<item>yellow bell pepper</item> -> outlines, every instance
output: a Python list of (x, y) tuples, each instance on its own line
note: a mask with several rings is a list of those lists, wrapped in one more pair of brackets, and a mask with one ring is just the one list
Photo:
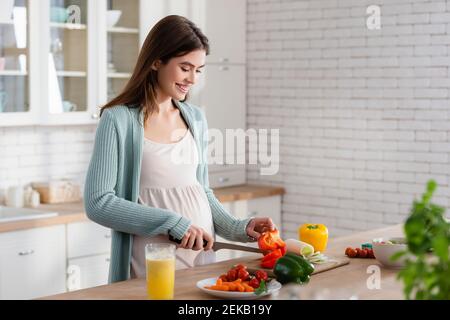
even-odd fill
[(328, 240), (328, 230), (326, 226), (322, 224), (303, 224), (298, 230), (299, 240), (308, 243), (314, 247), (315, 252), (319, 251), (324, 252), (326, 248)]

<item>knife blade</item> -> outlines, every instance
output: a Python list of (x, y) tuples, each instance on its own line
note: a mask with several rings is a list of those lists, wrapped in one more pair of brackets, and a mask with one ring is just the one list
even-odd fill
[[(258, 253), (265, 254), (263, 253), (265, 252), (258, 248), (254, 247), (239, 245), (228, 243), (215, 241), (212, 248), (213, 251), (217, 251), (223, 249), (237, 250), (242, 251)], [(182, 240), (174, 238), (173, 236), (169, 235), (169, 240), (179, 244), (180, 244)], [(208, 241), (204, 240), (203, 243), (203, 247), (206, 247)]]

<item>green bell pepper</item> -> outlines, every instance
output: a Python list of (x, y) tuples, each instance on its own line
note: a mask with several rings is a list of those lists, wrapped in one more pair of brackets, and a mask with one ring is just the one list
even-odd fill
[(304, 268), (305, 272), (309, 275), (313, 273), (315, 269), (314, 265), (309, 261), (302, 257), (298, 255), (289, 252), (284, 255), (296, 261)]
[(314, 270), (314, 266), (300, 256), (294, 256), (286, 254), (286, 255), (280, 258), (275, 265), (273, 271), (276, 277), (277, 281), (283, 284), (293, 282), (298, 284), (302, 284), (308, 282), (312, 273)]

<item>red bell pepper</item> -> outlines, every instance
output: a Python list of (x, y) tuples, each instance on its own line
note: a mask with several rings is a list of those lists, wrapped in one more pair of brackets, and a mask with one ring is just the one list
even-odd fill
[(286, 247), (284, 241), (280, 238), (278, 229), (273, 231), (264, 232), (259, 238), (258, 241), (258, 245), (261, 250), (269, 250), (271, 251), (282, 247)]
[(266, 251), (265, 255), (261, 262), (261, 267), (266, 268), (273, 269), (274, 266), (278, 259), (285, 255), (286, 251), (286, 245), (284, 241), (280, 238), (278, 229), (273, 231), (269, 231), (262, 234), (258, 240), (258, 245), (261, 250)]
[(280, 249), (276, 249), (272, 251), (264, 256), (261, 262), (261, 267), (266, 268), (272, 269), (279, 258), (281, 258), (283, 255)]

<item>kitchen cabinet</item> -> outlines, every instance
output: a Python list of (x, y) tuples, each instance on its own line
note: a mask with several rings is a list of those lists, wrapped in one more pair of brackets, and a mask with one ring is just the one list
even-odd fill
[[(140, 22), (142, 18), (145, 19), (145, 13), (140, 13), (141, 4), (141, 0), (101, 0), (100, 8), (102, 13), (100, 16), (106, 18), (105, 22), (100, 24), (101, 34), (108, 35), (99, 39), (100, 64), (102, 72), (100, 74), (105, 75), (99, 79), (100, 91), (100, 105), (104, 104), (121, 93), (132, 74), (139, 53), (140, 45), (140, 34), (147, 34), (147, 30), (140, 29)], [(115, 17), (121, 16), (114, 25)]]
[[(241, 200), (228, 203), (226, 209), (235, 216), (241, 219), (245, 219), (249, 217), (270, 217), (278, 228), (281, 229), (281, 195), (266, 197), (246, 200)], [(216, 260), (219, 261), (230, 259), (238, 258), (248, 254), (248, 253), (242, 251), (224, 250), (219, 250), (216, 255)], [(237, 243), (244, 245), (257, 247), (257, 243)], [(222, 238), (222, 237), (216, 236), (216, 241), (227, 242), (231, 242)]]
[(202, 29), (209, 39), (211, 44), (211, 52), (207, 59), (207, 64), (221, 64), (225, 63), (232, 64), (246, 64), (246, 23), (247, 1), (243, 0), (206, 0), (200, 12), (203, 19), (199, 23), (202, 27)]
[(12, 18), (7, 19), (5, 14), (0, 14), (0, 126), (97, 124), (99, 116), (99, 107), (121, 91), (130, 77), (140, 49), (140, 15), (145, 16), (140, 9), (144, 0), (99, 0), (95, 1), (81, 0), (42, 0), (38, 1), (16, 0), (12, 2)]
[[(209, 155), (215, 155), (209, 159), (210, 183), (212, 187), (223, 187), (242, 184), (246, 183), (245, 156), (246, 101), (246, 1), (238, 0), (213, 0), (201, 2), (198, 16), (193, 18), (209, 39), (211, 52), (207, 59), (207, 66), (202, 77), (197, 90), (193, 95), (193, 103), (198, 105), (204, 110), (208, 123), (210, 139), (220, 132), (223, 143), (223, 150), (218, 150), (218, 145), (214, 143), (209, 143)], [(244, 138), (239, 145), (235, 136), (239, 134), (239, 130)], [(239, 163), (237, 159), (243, 159), (244, 163)]]
[[(210, 129), (216, 129), (220, 130), (225, 138), (226, 134), (226, 129), (240, 129), (245, 130), (245, 108), (246, 92), (245, 65), (227, 65), (213, 64), (206, 67), (204, 74), (204, 84), (203, 89), (200, 95), (199, 101), (206, 114), (208, 125)], [(241, 151), (245, 153), (245, 148)]]
[(67, 225), (67, 244), (68, 252), (67, 254), (68, 258), (73, 258), (106, 253), (110, 252), (111, 238), (111, 230), (91, 221), (72, 223)]
[(34, 124), (37, 118), (39, 106), (39, 81), (37, 64), (30, 64), (30, 56), (37, 56), (39, 52), (39, 34), (37, 30), (33, 28), (29, 28), (30, 25), (36, 25), (39, 23), (36, 13), (39, 9), (39, 5), (37, 1), (15, 0), (2, 1), (2, 9), (0, 15), (0, 126), (16, 124)]
[[(246, 89), (245, 66), (236, 64), (209, 64), (204, 73), (204, 84), (202, 91), (199, 93), (198, 102), (205, 112), (208, 123), (209, 132), (209, 136), (214, 142), (209, 144), (209, 157), (210, 185), (215, 188), (241, 184), (246, 183), (245, 156), (246, 141), (245, 136), (246, 120), (245, 113)], [(242, 159), (243, 161), (239, 163), (237, 159)], [(217, 143), (214, 141), (221, 141), (224, 143)]]
[(47, 107), (43, 113), (40, 121), (44, 124), (94, 123), (93, 112), (97, 102), (96, 73), (97, 31), (96, 25), (97, 3), (92, 1), (84, 0), (43, 0), (39, 13), (41, 20), (39, 27), (41, 31), (41, 55), (44, 57), (41, 62), (42, 67), (40, 72), (46, 80), (41, 84), (46, 94), (42, 94), (42, 105)]
[(87, 257), (68, 259), (67, 275), (67, 292), (108, 284), (108, 280), (110, 260), (110, 253), (106, 254), (101, 254)]
[(109, 266), (109, 261), (111, 242), (111, 230), (91, 221), (72, 223), (67, 225), (67, 257), (68, 257), (66, 274), (67, 276), (67, 291), (77, 290), (100, 285), (107, 284), (108, 280)]
[(58, 293), (62, 293), (66, 291), (65, 279), (66, 257), (66, 248), (65, 229), (64, 225), (55, 226), (25, 230), (23, 231), (0, 233), (0, 299), (31, 299)]
[(247, 0), (154, 0), (145, 4), (148, 14), (140, 29), (151, 29), (159, 20), (168, 15), (175, 14), (184, 16), (193, 21), (204, 33), (208, 37), (211, 49), (210, 55), (206, 59), (206, 66), (197, 84), (193, 86), (188, 102), (200, 107), (205, 113), (210, 131), (210, 142), (217, 132), (221, 133), (224, 148), (218, 149), (218, 144), (210, 143), (209, 156), (210, 186), (214, 188), (243, 184), (246, 182), (246, 171), (244, 165), (238, 164), (236, 159), (227, 164), (227, 158), (234, 159), (240, 156), (245, 161), (245, 139), (242, 151), (226, 148), (226, 130), (231, 128), (231, 134), (236, 129), (246, 130), (246, 13)]

